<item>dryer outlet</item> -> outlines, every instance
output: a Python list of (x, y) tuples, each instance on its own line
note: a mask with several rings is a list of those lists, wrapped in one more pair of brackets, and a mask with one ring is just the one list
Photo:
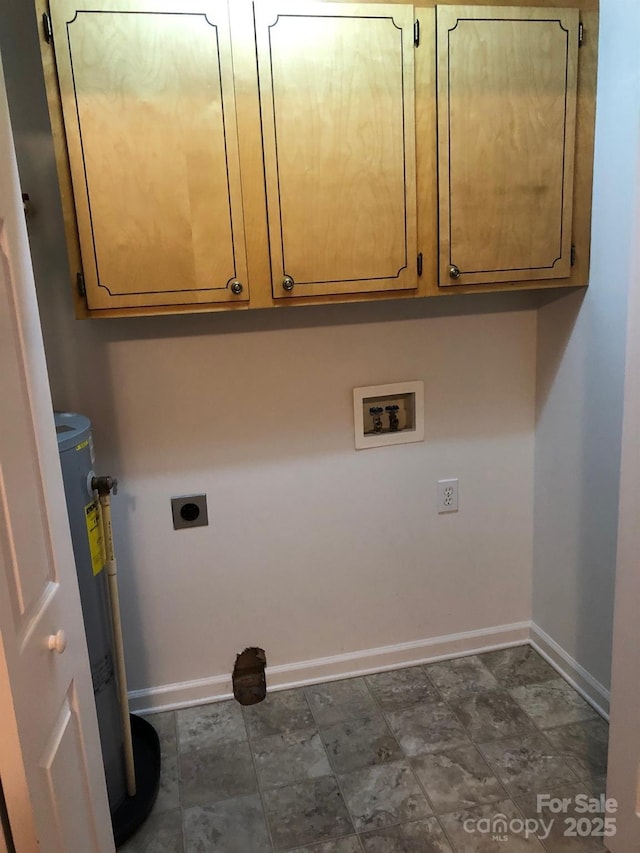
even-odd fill
[(208, 522), (207, 499), (205, 494), (181, 496), (171, 498), (171, 505), (173, 520), (173, 526), (176, 530), (196, 527), (207, 526)]

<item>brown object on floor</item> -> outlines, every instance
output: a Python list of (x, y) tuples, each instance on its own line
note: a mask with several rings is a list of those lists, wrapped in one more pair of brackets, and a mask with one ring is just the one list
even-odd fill
[(234, 697), (242, 705), (252, 705), (264, 700), (266, 696), (266, 677), (265, 673), (266, 657), (264, 650), (256, 647), (249, 647), (237, 656), (232, 677)]

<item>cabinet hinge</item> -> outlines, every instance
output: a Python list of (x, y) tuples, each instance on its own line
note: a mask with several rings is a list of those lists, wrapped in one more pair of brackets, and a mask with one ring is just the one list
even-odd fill
[(420, 22), (417, 18), (414, 24), (413, 32), (414, 38), (414, 45), (415, 47), (419, 46), (420, 40)]
[(570, 262), (572, 267), (575, 266), (576, 262), (576, 248), (574, 244), (572, 244), (571, 247), (570, 258)]
[(44, 38), (47, 44), (51, 43), (53, 39), (53, 33), (51, 19), (48, 13), (43, 13), (42, 18), (42, 26)]
[(86, 295), (86, 291), (85, 280), (84, 276), (82, 272), (78, 272), (76, 278), (77, 287), (79, 295), (84, 298)]
[(418, 277), (422, 277), (423, 267), (423, 254), (424, 253), (420, 252), (417, 257), (417, 273)]
[(580, 48), (583, 44), (584, 40), (584, 26), (582, 22), (580, 22), (578, 28), (578, 44)]

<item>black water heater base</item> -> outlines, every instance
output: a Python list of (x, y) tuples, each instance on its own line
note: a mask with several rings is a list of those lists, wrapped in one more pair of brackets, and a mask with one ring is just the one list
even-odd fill
[(160, 746), (158, 735), (152, 725), (145, 720), (134, 715), (130, 715), (136, 777), (136, 796), (127, 797), (111, 815), (115, 844), (118, 848), (132, 836), (148, 817), (155, 803), (159, 789), (161, 765)]

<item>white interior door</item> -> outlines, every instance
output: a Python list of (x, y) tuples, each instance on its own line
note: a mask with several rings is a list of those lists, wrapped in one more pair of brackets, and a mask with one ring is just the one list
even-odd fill
[[(637, 236), (640, 232), (640, 188), (636, 182), (635, 256), (631, 271), (632, 279), (630, 287), (622, 455), (617, 568), (613, 650), (609, 756), (607, 795), (618, 802), (616, 837), (606, 840), (611, 853), (630, 853), (640, 850), (640, 524), (640, 242)], [(636, 181), (640, 178), (640, 152)]]
[(606, 177), (600, 190), (600, 202), (617, 225), (617, 239), (607, 246), (608, 254), (617, 264), (610, 274), (629, 282), (629, 288), (618, 538), (612, 669), (609, 757), (607, 794), (618, 801), (616, 836), (605, 840), (612, 853), (636, 853), (640, 848), (640, 239), (640, 59), (637, 49), (637, 33), (640, 26), (640, 4), (635, 0), (611, 0), (601, 4), (598, 86), (599, 114), (596, 137), (596, 165)]
[(14, 844), (19, 853), (106, 853), (114, 849), (81, 610), (65, 504), (52, 409), (2, 71), (0, 63), (0, 703), (0, 772)]

